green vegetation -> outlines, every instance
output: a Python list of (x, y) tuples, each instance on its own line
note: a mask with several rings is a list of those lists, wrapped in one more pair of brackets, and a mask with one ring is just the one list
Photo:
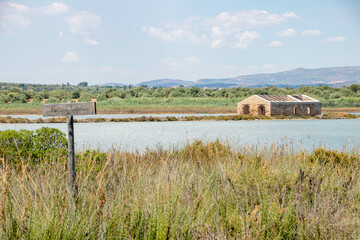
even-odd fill
[(68, 85), (48, 85), (20, 84), (0, 83), (0, 109), (4, 114), (13, 110), (20, 113), (28, 111), (28, 113), (39, 112), (41, 108), (41, 103), (56, 103), (72, 101), (86, 102), (97, 99), (98, 105), (99, 112), (149, 113), (164, 112), (206, 112), (210, 113), (221, 112), (235, 112), (236, 108), (236, 103), (254, 94), (265, 95), (304, 94), (322, 101), (325, 108), (342, 107), (340, 108), (360, 107), (360, 85), (345, 86), (341, 88), (337, 88), (326, 86), (303, 86), (297, 89), (289, 88), (266, 87), (262, 88), (243, 88), (221, 89), (203, 89), (196, 87), (186, 88), (182, 87), (172, 88), (150, 88), (145, 86), (135, 87), (132, 86), (112, 87), (88, 86), (86, 82), (82, 82), (76, 86)]
[(0, 155), (5, 161), (13, 166), (17, 166), (23, 164), (32, 166), (41, 163), (42, 161), (50, 156), (54, 159), (61, 157), (66, 153), (67, 145), (67, 141), (64, 134), (60, 130), (46, 127), (43, 127), (35, 131), (23, 130), (18, 131), (12, 130), (0, 131)]
[(285, 144), (245, 147), (233, 150), (226, 144), (218, 141), (206, 143), (195, 141), (182, 148), (168, 150), (164, 149), (148, 150), (144, 153), (130, 152), (114, 149), (107, 153), (91, 150), (87, 150), (77, 155), (77, 180), (80, 192), (75, 202), (69, 195), (67, 189), (67, 179), (66, 156), (60, 154), (55, 158), (49, 153), (41, 160), (31, 166), (26, 154), (15, 164), (11, 164), (13, 160), (6, 155), (0, 162), (0, 239), (7, 239), (216, 239), (360, 239), (360, 159), (359, 152), (341, 152), (319, 148), (311, 152), (301, 151), (294, 151), (291, 145)]

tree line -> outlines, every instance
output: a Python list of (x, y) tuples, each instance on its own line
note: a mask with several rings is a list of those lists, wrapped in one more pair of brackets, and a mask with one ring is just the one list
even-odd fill
[(86, 102), (95, 99), (98, 101), (104, 101), (112, 99), (147, 98), (227, 98), (231, 99), (235, 98), (240, 100), (253, 95), (275, 95), (304, 94), (315, 98), (325, 102), (329, 106), (334, 106), (341, 102), (346, 102), (345, 106), (351, 106), (360, 107), (360, 85), (356, 84), (339, 88), (328, 86), (304, 86), (297, 88), (288, 87), (282, 88), (272, 86), (268, 87), (254, 88), (243, 87), (235, 88), (224, 88), (214, 89), (194, 87), (187, 88), (183, 87), (161, 88), (144, 86), (135, 87), (131, 85), (127, 86), (105, 87), (107, 86), (88, 86), (87, 82), (83, 82), (75, 86), (68, 84), (56, 85), (22, 84), (0, 83), (0, 104), (11, 103), (21, 103), (36, 102), (57, 103), (75, 100), (81, 102)]

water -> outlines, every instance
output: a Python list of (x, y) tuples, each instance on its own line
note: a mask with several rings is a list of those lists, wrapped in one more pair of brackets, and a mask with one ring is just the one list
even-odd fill
[[(181, 122), (131, 122), (117, 123), (113, 122), (103, 123), (75, 123), (75, 138), (76, 148), (80, 150), (83, 146), (90, 147), (98, 147), (103, 150), (107, 150), (114, 146), (129, 151), (133, 151), (137, 150), (141, 152), (147, 148), (154, 149), (160, 146), (164, 148), (184, 146), (188, 142), (198, 139), (205, 141), (209, 141), (219, 139), (226, 141), (235, 149), (242, 145), (246, 145), (280, 143), (285, 141), (292, 142), (297, 149), (306, 149), (310, 150), (319, 146), (323, 146), (332, 149), (343, 150), (346, 145), (348, 150), (353, 147), (358, 149), (360, 144), (360, 119), (336, 119), (332, 120), (267, 120), (245, 121), (203, 121)], [(58, 123), (56, 124), (0, 124), (0, 130), (13, 129), (17, 130), (22, 129), (35, 130), (45, 126), (57, 128), (66, 133), (66, 123)]]
[[(107, 114), (87, 115), (82, 115), (74, 116), (74, 119), (96, 118), (138, 118), (143, 116), (148, 117), (152, 116), (155, 117), (168, 117), (168, 116), (172, 117), (172, 116), (176, 117), (197, 116), (213, 116), (230, 115), (234, 115), (235, 113), (233, 114)], [(9, 116), (13, 118), (26, 118), (32, 120), (34, 120), (40, 118), (47, 119), (52, 118), (54, 117), (44, 117), (41, 115), (0, 115), (0, 117), (5, 117)]]
[[(100, 114), (94, 115), (74, 116), (75, 119), (96, 118), (106, 118), (104, 119), (113, 118), (138, 118), (143, 116), (148, 117), (152, 116), (155, 117), (172, 117), (172, 116), (176, 117), (197, 116), (217, 116), (234, 115), (237, 113), (232, 113), (234, 114)], [(0, 117), (6, 117), (8, 116), (14, 118), (26, 118), (32, 120), (34, 120), (40, 118), (47, 119), (52, 118), (54, 117), (44, 117), (41, 115), (0, 115)], [(348, 114), (360, 115), (360, 113), (350, 113)]]

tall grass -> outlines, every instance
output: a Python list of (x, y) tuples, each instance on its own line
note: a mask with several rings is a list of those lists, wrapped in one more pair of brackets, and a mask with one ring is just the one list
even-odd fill
[(149, 98), (146, 97), (142, 98), (133, 98), (125, 99), (115, 98), (104, 101), (97, 102), (97, 106), (104, 111), (111, 110), (115, 110), (122, 111), (127, 113), (136, 112), (203, 112), (207, 112), (211, 113), (216, 112), (236, 112), (237, 103), (240, 99), (216, 98), (196, 98), (192, 97), (182, 98), (178, 97), (172, 98)]
[(244, 147), (233, 152), (229, 146), (218, 141), (205, 144), (198, 140), (180, 149), (169, 149), (148, 150), (143, 154), (126, 152), (116, 148), (106, 153), (87, 151), (77, 157), (77, 177), (79, 189), (78, 198), (73, 201), (67, 191), (66, 156), (48, 160), (36, 167), (27, 166), (25, 158), (23, 166), (13, 168), (3, 162), (0, 168), (0, 239), (181, 239), (358, 239), (360, 235), (360, 158), (358, 153), (347, 153), (319, 149), (313, 152), (296, 152), (286, 143), (278, 145)]

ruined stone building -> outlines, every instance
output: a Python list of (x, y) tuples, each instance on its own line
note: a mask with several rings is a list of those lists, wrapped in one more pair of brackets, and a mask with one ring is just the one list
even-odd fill
[(295, 116), (312, 116), (316, 115), (321, 114), (321, 109), (322, 103), (319, 101), (305, 95), (254, 95), (249, 97), (238, 103), (237, 110), (238, 115), (261, 115), (272, 116), (276, 115)]

